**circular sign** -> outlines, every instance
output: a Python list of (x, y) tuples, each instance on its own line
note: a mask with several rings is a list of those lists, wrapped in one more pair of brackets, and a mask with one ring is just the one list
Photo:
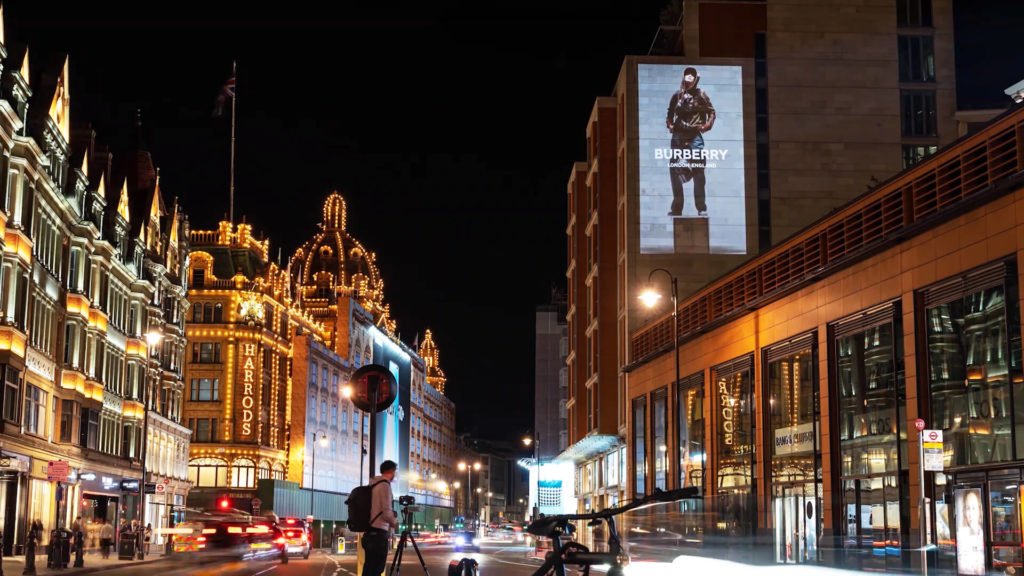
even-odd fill
[[(351, 399), (354, 405), (364, 412), (376, 413), (387, 409), (395, 401), (397, 394), (397, 384), (392, 373), (382, 366), (375, 364), (370, 364), (362, 367), (355, 372), (351, 379), (352, 392)], [(374, 406), (373, 399), (376, 398), (376, 405)]]
[(257, 497), (253, 497), (255, 498), (252, 498), (251, 503), (252, 507), (256, 508), (260, 508), (260, 507), (262, 503), (261, 499)]
[(924, 420), (922, 419), (916, 419), (915, 422), (915, 427), (917, 431), (921, 431), (924, 430), (925, 426), (926, 425)]
[(927, 440), (930, 442), (937, 442), (939, 437), (939, 435), (937, 431), (932, 430), (928, 432), (927, 436)]
[(157, 494), (161, 494), (166, 492), (166, 485), (161, 483), (157, 483), (155, 486), (155, 491)]

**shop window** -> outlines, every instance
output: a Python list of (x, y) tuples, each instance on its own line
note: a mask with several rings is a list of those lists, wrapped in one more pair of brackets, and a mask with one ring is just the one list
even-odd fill
[(702, 487), (706, 457), (705, 451), (703, 403), (704, 393), (703, 388), (704, 374), (701, 372), (682, 379), (677, 385), (676, 428), (679, 463), (679, 487)]
[(259, 465), (258, 476), (259, 479), (271, 479), (271, 470), (270, 465), (268, 461), (261, 461)]
[(646, 397), (633, 398), (632, 407), (633, 429), (633, 441), (634, 481), (634, 494), (638, 496), (646, 494), (647, 453), (646, 434)]
[(667, 436), (667, 388), (662, 388), (652, 393), (652, 449), (654, 460), (654, 489), (667, 490), (668, 466), (669, 462)]
[(231, 487), (238, 488), (254, 488), (256, 476), (255, 464), (251, 459), (239, 458), (233, 461), (231, 469)]
[(835, 384), (833, 412), (838, 426), (839, 445), (838, 468), (840, 477), (842, 521), (839, 529), (851, 568), (876, 571), (898, 569), (902, 560), (887, 553), (887, 545), (898, 547), (908, 539), (909, 519), (906, 438), (905, 386), (903, 377), (902, 328), (898, 304), (887, 304), (832, 324)]
[(197, 458), (189, 461), (188, 472), (188, 479), (192, 482), (195, 487), (227, 487), (227, 462), (221, 459), (215, 458)]
[(753, 473), (754, 469), (753, 436), (752, 384), (751, 371), (752, 357), (748, 356), (714, 367), (714, 400), (711, 404), (716, 407), (715, 420), (716, 439), (717, 477), (720, 511), (719, 531), (726, 537), (749, 535), (753, 529), (755, 514)]

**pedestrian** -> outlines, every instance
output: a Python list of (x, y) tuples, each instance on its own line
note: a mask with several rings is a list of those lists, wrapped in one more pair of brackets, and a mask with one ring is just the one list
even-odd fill
[(106, 559), (109, 558), (110, 552), (110, 548), (113, 543), (114, 533), (113, 526), (104, 519), (101, 519), (99, 533), (102, 558)]
[(143, 538), (144, 546), (144, 554), (149, 555), (150, 551), (150, 547), (153, 531), (151, 523), (147, 523), (144, 532), (144, 540)]
[(365, 559), (363, 569), (362, 576), (378, 576), (383, 573), (386, 566), (389, 534), (390, 530), (398, 528), (399, 524), (397, 516), (392, 506), (393, 496), (391, 485), (397, 470), (397, 463), (386, 459), (379, 467), (381, 475), (370, 479), (371, 492), (372, 496), (370, 513), (371, 527), (363, 533), (362, 544)]
[(83, 530), (84, 526), (83, 525), (82, 518), (79, 514), (76, 519), (72, 524), (71, 529), (72, 534), (74, 535)]

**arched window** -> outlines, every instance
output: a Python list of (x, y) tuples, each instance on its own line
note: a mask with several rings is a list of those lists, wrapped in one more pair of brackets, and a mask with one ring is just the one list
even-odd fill
[(231, 487), (240, 488), (251, 488), (255, 487), (256, 474), (255, 463), (253, 460), (245, 458), (237, 458), (232, 462)]
[(285, 470), (283, 464), (278, 463), (273, 466), (272, 475), (273, 479), (285, 480)]
[(189, 461), (188, 470), (188, 479), (193, 483), (195, 487), (225, 487), (227, 484), (227, 462), (221, 459), (215, 458), (197, 458)]
[(204, 310), (203, 323), (209, 323), (213, 322), (213, 303), (206, 303), (204, 306)]
[(223, 306), (220, 302), (214, 305), (213, 312), (213, 323), (223, 323)]
[(271, 470), (269, 462), (264, 460), (259, 463), (258, 478), (261, 479), (267, 479), (271, 478)]

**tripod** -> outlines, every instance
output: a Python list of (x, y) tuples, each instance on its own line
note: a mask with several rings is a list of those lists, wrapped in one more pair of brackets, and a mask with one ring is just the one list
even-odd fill
[(409, 506), (402, 507), (403, 524), (407, 527), (402, 532), (395, 554), (388, 572), (388, 576), (395, 576), (400, 574), (400, 568), (404, 552), (407, 542), (411, 542), (426, 576), (430, 576), (424, 560), (418, 548), (418, 546), (409, 529), (412, 524), (411, 521), (412, 512)]

